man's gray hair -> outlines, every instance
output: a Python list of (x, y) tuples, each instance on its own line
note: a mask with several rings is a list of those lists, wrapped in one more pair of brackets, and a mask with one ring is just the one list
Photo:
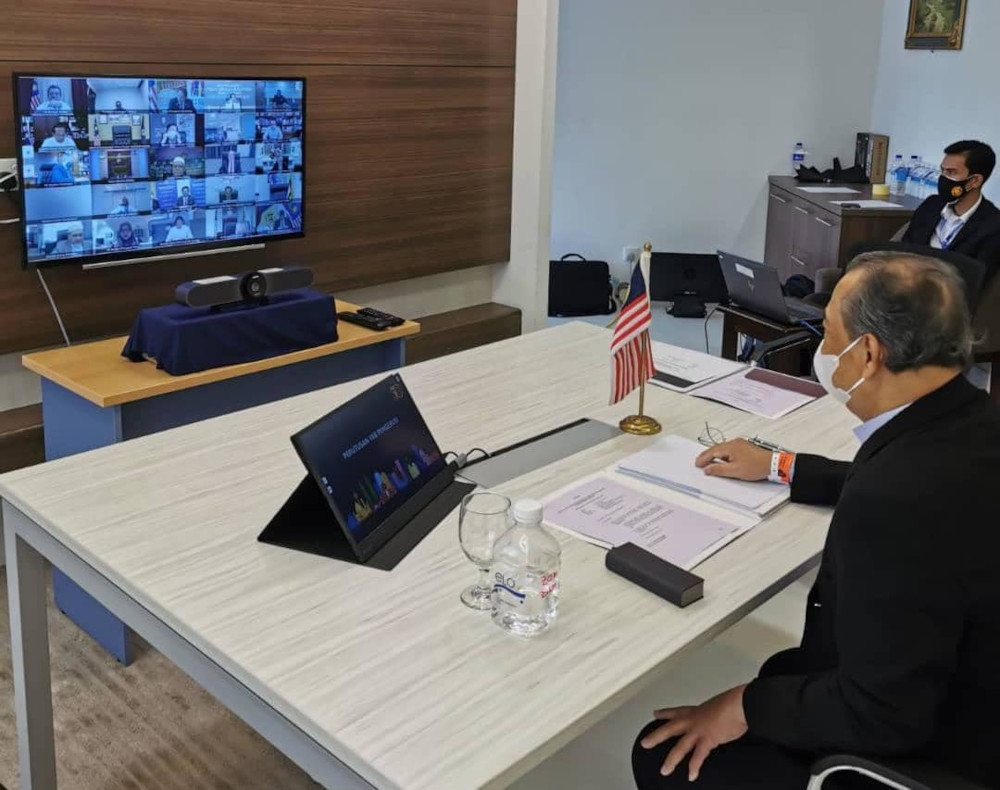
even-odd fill
[(873, 334), (886, 350), (885, 365), (889, 371), (898, 372), (930, 366), (966, 368), (971, 364), (974, 340), (962, 279), (951, 265), (930, 257), (915, 254), (894, 252), (872, 252), (856, 256), (847, 269), (860, 277), (857, 286), (841, 301), (841, 313), (848, 336), (852, 340), (864, 334)]

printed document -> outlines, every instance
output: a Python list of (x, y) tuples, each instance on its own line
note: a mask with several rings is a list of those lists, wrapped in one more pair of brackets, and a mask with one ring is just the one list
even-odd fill
[(696, 387), (735, 372), (745, 367), (742, 363), (660, 342), (654, 341), (651, 346), (656, 375), (649, 382), (677, 392), (687, 392)]
[(748, 482), (706, 475), (703, 469), (695, 467), (695, 460), (706, 448), (697, 442), (680, 436), (670, 435), (657, 440), (649, 448), (622, 459), (616, 469), (624, 474), (729, 508), (763, 517), (789, 499), (789, 486), (765, 481)]
[[(756, 368), (747, 370), (709, 383), (692, 391), (693, 396), (713, 400), (756, 415), (772, 419), (778, 419), (817, 399), (818, 395), (814, 387), (802, 386), (809, 383), (789, 377), (782, 377), (770, 371), (757, 371)], [(792, 379), (796, 384), (796, 388), (787, 388), (759, 379), (766, 375), (772, 381), (780, 381), (786, 378)]]
[(758, 523), (759, 519), (722, 518), (693, 509), (698, 503), (689, 508), (642, 490), (641, 484), (634, 488), (604, 475), (597, 475), (585, 479), (555, 494), (545, 501), (545, 524), (607, 549), (630, 542), (678, 566), (688, 570)]

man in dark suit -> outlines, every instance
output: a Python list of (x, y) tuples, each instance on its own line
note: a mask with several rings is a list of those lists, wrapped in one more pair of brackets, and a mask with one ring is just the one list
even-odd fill
[[(698, 706), (662, 709), (640, 735), (633, 752), (633, 769), (639, 790), (689, 787), (690, 776), (702, 790), (804, 790), (814, 758), (837, 753), (877, 756), (902, 755), (924, 758), (992, 787), (1000, 775), (1000, 578), (995, 568), (1000, 552), (997, 482), (1000, 478), (1000, 408), (961, 375), (972, 353), (973, 336), (960, 280), (950, 266), (926, 257), (884, 252), (861, 255), (839, 282), (826, 309), (825, 336), (814, 361), (818, 378), (830, 395), (864, 422), (854, 430), (862, 446), (850, 464), (809, 455), (764, 451), (740, 439), (710, 448), (697, 461), (707, 474), (749, 480), (790, 481), (793, 502), (835, 507), (816, 584), (810, 593), (802, 645), (768, 659), (757, 678)], [(835, 774), (823, 788), (882, 787), (860, 776), (839, 780)]]
[(978, 141), (961, 141), (946, 147), (942, 163), (937, 195), (930, 196), (917, 208), (901, 241), (951, 250), (981, 261), (986, 265), (986, 280), (1000, 270), (1000, 210), (982, 195), (982, 188), (994, 170), (996, 159), (995, 153), (989, 145)]
[(182, 187), (181, 195), (178, 196), (176, 206), (182, 208), (193, 208), (196, 204), (194, 197), (190, 193), (190, 189), (187, 185)]
[(170, 99), (168, 106), (168, 111), (173, 112), (185, 111), (188, 112), (195, 112), (195, 107), (193, 101), (188, 96), (186, 88), (180, 87), (177, 91), (177, 96)]

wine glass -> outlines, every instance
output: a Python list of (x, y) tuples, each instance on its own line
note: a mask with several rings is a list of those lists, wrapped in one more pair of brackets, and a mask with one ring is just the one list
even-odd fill
[(489, 577), (494, 542), (511, 526), (510, 515), (511, 502), (507, 497), (491, 492), (473, 492), (463, 498), (460, 511), (459, 532), (460, 543), (466, 556), (479, 567), (479, 578), (477, 583), (461, 592), (461, 599), (464, 604), (475, 610), (491, 610), (492, 585)]

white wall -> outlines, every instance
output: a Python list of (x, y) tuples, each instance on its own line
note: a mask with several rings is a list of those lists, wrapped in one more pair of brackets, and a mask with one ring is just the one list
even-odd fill
[[(1000, 104), (997, 100), (997, 75), (1000, 70), (996, 34), (1000, 27), (1000, 3), (995, 0), (969, 0), (963, 46), (960, 51), (937, 51), (905, 50), (904, 43), (910, 0), (885, 0), (883, 30), (873, 111), (873, 131), (890, 135), (892, 154), (901, 153), (907, 158), (914, 153), (936, 163), (940, 161), (944, 146), (961, 139), (981, 139), (1000, 151)], [(995, 177), (986, 187), (985, 194), (995, 201), (1000, 199), (1000, 178)]]
[(10, 354), (0, 355), (0, 411), (32, 404), (40, 401), (40, 385), (38, 377), (21, 366), (21, 352)]
[(544, 328), (547, 315), (548, 273), (548, 257), (551, 232), (550, 219), (556, 78), (556, 59), (559, 23), (559, 0), (519, 0), (517, 10), (516, 49), (510, 261), (494, 270), (493, 301), (518, 307), (522, 312), (522, 332)]
[(723, 247), (759, 259), (763, 253), (767, 174), (790, 173), (790, 155), (796, 141), (804, 140), (818, 166), (829, 167), (834, 154), (851, 166), (856, 132), (869, 128), (882, 16), (881, 0), (618, 0), (566, 0), (560, 10), (551, 248), (553, 258), (570, 251), (620, 263), (623, 246), (652, 241), (656, 250), (707, 252)]

